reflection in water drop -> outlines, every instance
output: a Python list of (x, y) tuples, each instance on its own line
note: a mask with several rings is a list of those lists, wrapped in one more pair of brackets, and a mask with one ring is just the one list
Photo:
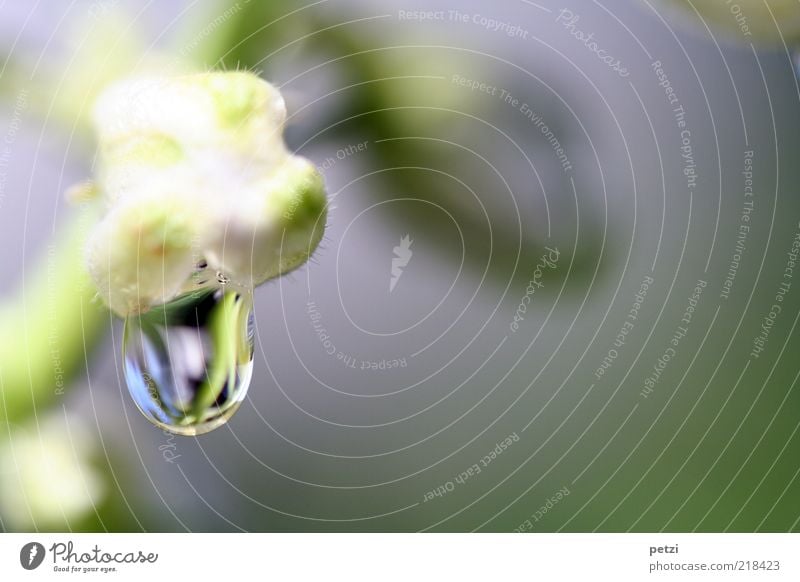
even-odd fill
[(180, 435), (195, 435), (208, 432), (224, 424), (235, 412), (245, 397), (252, 375), (253, 353), (252, 294), (217, 289), (187, 294), (167, 304), (155, 307), (143, 314), (126, 318), (123, 342), (126, 382), (136, 404), (148, 419), (161, 428)]

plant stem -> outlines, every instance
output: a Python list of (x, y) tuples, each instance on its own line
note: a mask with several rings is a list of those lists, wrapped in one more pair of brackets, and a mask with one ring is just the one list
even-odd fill
[[(63, 395), (70, 380), (86, 366), (86, 355), (98, 338), (109, 313), (97, 302), (90, 302), (95, 293), (84, 267), (83, 248), (85, 225), (79, 216), (74, 216), (37, 265), (34, 276), (26, 282), (13, 298), (0, 304), (0, 422), (16, 423)], [(94, 219), (93, 213), (87, 211), (88, 219)]]

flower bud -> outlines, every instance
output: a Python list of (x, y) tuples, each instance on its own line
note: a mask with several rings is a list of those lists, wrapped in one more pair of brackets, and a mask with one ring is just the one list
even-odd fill
[(106, 202), (108, 211), (90, 236), (87, 251), (88, 265), (100, 294), (114, 311), (123, 316), (144, 311), (151, 305), (165, 303), (193, 286), (198, 265), (218, 272), (218, 277), (204, 277), (200, 284), (213, 285), (219, 280), (248, 289), (303, 264), (318, 245), (324, 229), (327, 209), (323, 180), (312, 163), (287, 151), (282, 135), (286, 114), (284, 102), (277, 89), (249, 72), (214, 72), (171, 78), (132, 79), (114, 85), (99, 97), (94, 113), (99, 149), (99, 167), (93, 187)]

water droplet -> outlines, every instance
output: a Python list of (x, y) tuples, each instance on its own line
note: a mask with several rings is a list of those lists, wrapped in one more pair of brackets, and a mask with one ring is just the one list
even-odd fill
[(253, 360), (252, 293), (218, 290), (199, 291), (184, 295), (164, 305), (151, 308), (147, 313), (126, 318), (123, 342), (124, 368), (126, 383), (138, 407), (153, 424), (167, 431), (182, 435), (196, 435), (208, 432), (224, 424), (235, 413), (245, 396), (251, 379)]

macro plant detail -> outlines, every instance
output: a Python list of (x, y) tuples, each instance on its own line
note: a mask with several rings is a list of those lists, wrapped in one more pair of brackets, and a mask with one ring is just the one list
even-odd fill
[(126, 383), (141, 411), (159, 427), (181, 434), (198, 434), (220, 426), (235, 412), (245, 395), (252, 372), (253, 346), (251, 317), (252, 293), (255, 286), (303, 265), (318, 246), (324, 230), (327, 208), (322, 178), (310, 161), (290, 153), (282, 141), (287, 109), (277, 88), (248, 72), (215, 72), (181, 76), (128, 79), (111, 85), (99, 97), (93, 113), (100, 157), (95, 181), (75, 187), (69, 197), (83, 201), (95, 199), (105, 210), (87, 239), (86, 264), (101, 298), (117, 315), (126, 319), (124, 342)]
[[(7, 272), (0, 287), (0, 531), (33, 532), (446, 531), (515, 532), (780, 532), (800, 529), (796, 500), (800, 477), (796, 346), (800, 295), (795, 279), (800, 230), (797, 50), (800, 46), (800, 0), (691, 0), (451, 2), (435, 6), (383, 3), (206, 0), (170, 3), (80, 0), (73, 2), (9, 2), (0, 7), (0, 255)], [(63, 557), (48, 546), (33, 558), (25, 536), (6, 567), (52, 569)], [(192, 564), (192, 545), (155, 567), (225, 577), (221, 561)], [(772, 536), (764, 549), (726, 546), (720, 558), (779, 559)], [(281, 551), (272, 571), (294, 578), (305, 563)], [(491, 578), (518, 571), (509, 555), (487, 567)], [(654, 568), (668, 559), (649, 548), (634, 550)], [(249, 548), (238, 567), (262, 559)], [(94, 544), (75, 540), (78, 557)], [(629, 562), (640, 576), (647, 564)], [(519, 441), (503, 450), (507, 434)]]

